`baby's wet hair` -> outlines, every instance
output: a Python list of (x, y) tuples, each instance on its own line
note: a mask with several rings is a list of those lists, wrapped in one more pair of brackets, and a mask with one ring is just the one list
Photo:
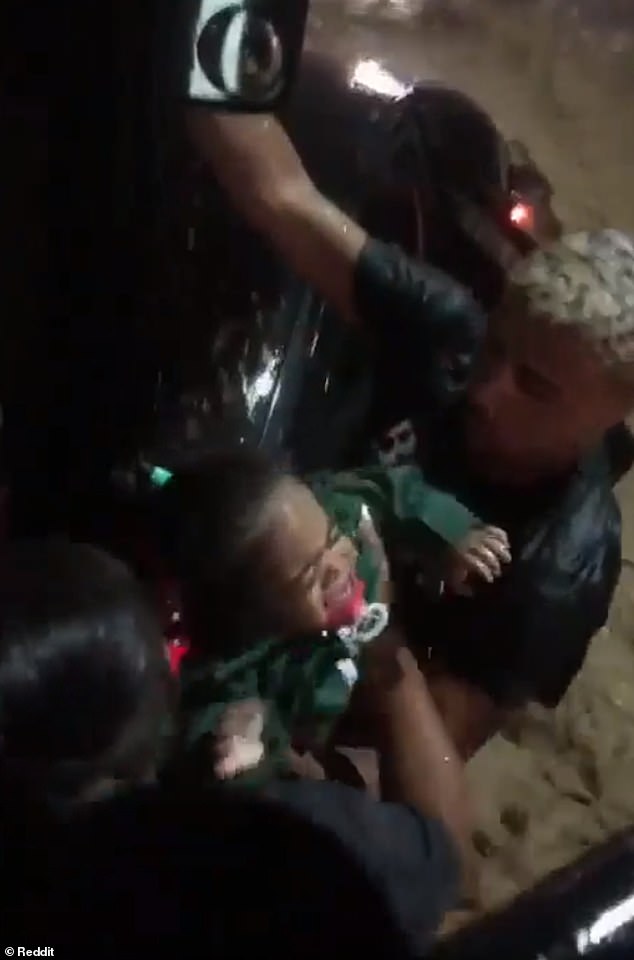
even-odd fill
[(180, 581), (187, 625), (196, 649), (221, 656), (236, 652), (248, 639), (251, 629), (258, 630), (263, 586), (258, 577), (258, 548), (265, 538), (269, 528), (269, 507), (276, 492), (289, 475), (282, 467), (256, 448), (240, 445), (215, 452), (197, 464), (177, 472), (159, 495), (160, 528), (167, 558)]

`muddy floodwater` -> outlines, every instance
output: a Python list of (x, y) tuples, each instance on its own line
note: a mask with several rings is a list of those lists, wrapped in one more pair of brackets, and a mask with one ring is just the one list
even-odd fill
[[(505, 134), (524, 140), (554, 185), (557, 211), (569, 229), (610, 225), (634, 231), (634, 0), (367, 0), (312, 0), (311, 45), (347, 60), (359, 56), (381, 59), (395, 74), (441, 80), (469, 92), (490, 111)], [(618, 829), (634, 821), (634, 475), (623, 480), (619, 492), (624, 522), (622, 579), (607, 627), (596, 637), (583, 671), (556, 712), (530, 710), (472, 761), (470, 771), (480, 806), (477, 844), (483, 867), (482, 897), (484, 907), (501, 902)]]

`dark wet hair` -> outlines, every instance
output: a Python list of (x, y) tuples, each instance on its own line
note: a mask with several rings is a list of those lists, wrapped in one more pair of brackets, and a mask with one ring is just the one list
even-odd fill
[(180, 581), (187, 625), (196, 648), (222, 656), (247, 643), (252, 629), (261, 627), (262, 606), (257, 572), (257, 551), (265, 531), (263, 524), (267, 504), (286, 474), (276, 463), (255, 448), (245, 445), (218, 451), (196, 465), (177, 472), (159, 495), (159, 511), (161, 534), (167, 557)]
[(161, 632), (134, 578), (122, 564), (96, 548), (60, 541), (27, 541), (10, 545), (3, 555), (0, 573), (0, 790), (3, 802), (48, 810), (74, 804), (94, 785), (104, 780), (133, 781), (146, 774), (155, 762), (161, 728), (166, 718), (170, 681)]

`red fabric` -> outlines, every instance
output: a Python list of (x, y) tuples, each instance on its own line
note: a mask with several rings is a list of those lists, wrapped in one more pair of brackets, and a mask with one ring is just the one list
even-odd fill
[(179, 676), (182, 661), (189, 651), (190, 647), (189, 641), (185, 638), (178, 638), (167, 641), (167, 653), (171, 674), (177, 677)]

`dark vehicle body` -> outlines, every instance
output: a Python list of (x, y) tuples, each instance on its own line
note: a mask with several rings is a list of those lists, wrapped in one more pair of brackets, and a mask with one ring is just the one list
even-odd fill
[(497, 913), (485, 917), (442, 942), (429, 954), (429, 960), (531, 960), (629, 960), (634, 954), (634, 832), (631, 828), (592, 850), (570, 865), (552, 874)]

